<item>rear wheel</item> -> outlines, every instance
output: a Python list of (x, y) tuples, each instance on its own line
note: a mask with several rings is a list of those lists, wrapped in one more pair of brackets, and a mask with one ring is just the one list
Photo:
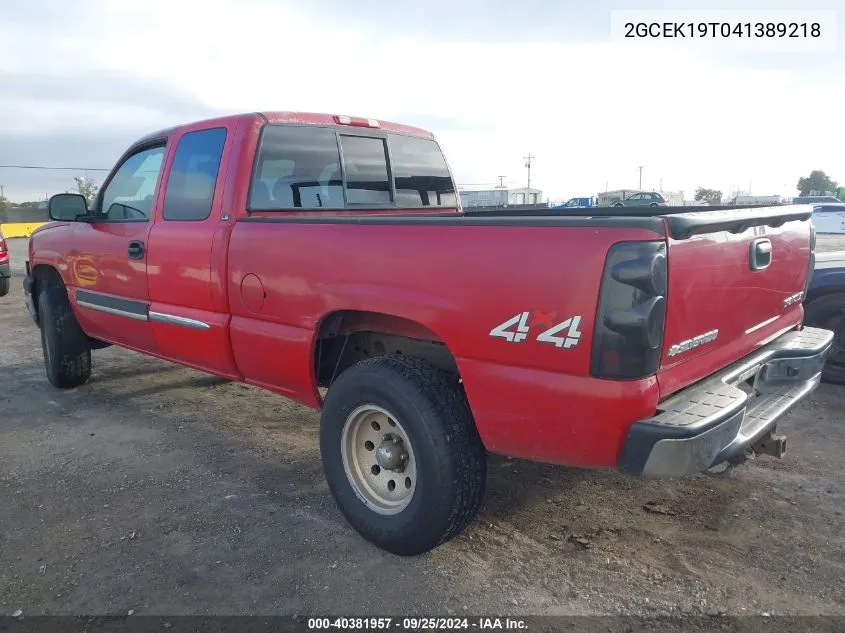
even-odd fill
[(8, 277), (4, 278), (0, 278), (0, 297), (4, 296), (8, 294), (10, 290), (10, 285), (11, 279)]
[(615, 207), (622, 207), (624, 206), (623, 203), (619, 202), (616, 203), (612, 206)]
[(805, 306), (805, 321), (807, 325), (828, 329), (834, 332), (834, 340), (822, 373), (822, 381), (834, 384), (845, 384), (845, 293), (833, 293), (816, 299)]
[(658, 203), (650, 203), (649, 207), (657, 207), (659, 206)]
[(364, 538), (386, 550), (399, 555), (416, 555), (429, 550), (459, 533), (471, 522), (481, 502), (486, 480), (486, 457), (465, 397), (456, 377), (421, 359), (398, 356), (385, 356), (363, 361), (344, 371), (328, 391), (321, 420), (320, 437), (322, 462), (331, 492), (344, 516)]
[(39, 296), (39, 310), (42, 346), (48, 382), (55, 387), (63, 389), (75, 387), (85, 383), (91, 376), (91, 350), (88, 338), (82, 330), (74, 315), (68, 298), (64, 288), (52, 287), (42, 291)]

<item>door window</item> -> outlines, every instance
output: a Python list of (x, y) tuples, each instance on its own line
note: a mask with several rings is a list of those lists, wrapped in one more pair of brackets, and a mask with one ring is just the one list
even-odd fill
[(208, 218), (211, 211), (222, 154), (226, 138), (226, 128), (217, 128), (187, 133), (180, 139), (170, 169), (163, 207), (163, 216), (165, 220), (199, 221)]
[(122, 163), (101, 194), (100, 215), (107, 220), (149, 220), (154, 202), (158, 180), (160, 176), (165, 147), (161, 145), (144, 149), (133, 154)]

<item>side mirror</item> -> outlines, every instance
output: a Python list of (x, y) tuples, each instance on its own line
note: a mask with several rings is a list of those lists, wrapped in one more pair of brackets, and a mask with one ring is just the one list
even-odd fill
[(48, 214), (51, 220), (71, 222), (76, 221), (81, 216), (89, 216), (86, 199), (81, 194), (62, 193), (54, 195), (49, 199), (48, 206)]

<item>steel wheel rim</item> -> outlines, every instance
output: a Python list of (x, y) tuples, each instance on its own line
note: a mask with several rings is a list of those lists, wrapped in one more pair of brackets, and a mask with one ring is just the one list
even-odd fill
[(376, 405), (368, 404), (357, 408), (349, 414), (343, 428), (341, 446), (343, 466), (348, 480), (356, 494), (371, 510), (382, 515), (394, 515), (405, 509), (413, 498), (417, 480), (416, 461), (410, 440), (405, 430), (391, 413)]

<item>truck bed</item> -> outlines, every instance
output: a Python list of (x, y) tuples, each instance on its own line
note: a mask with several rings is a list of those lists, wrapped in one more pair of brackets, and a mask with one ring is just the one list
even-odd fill
[(574, 210), (530, 208), (521, 213), (518, 207), (510, 207), (495, 211), (465, 212), (457, 216), (481, 224), (485, 219), (510, 224), (530, 223), (534, 225), (540, 217), (555, 226), (565, 226), (560, 220), (570, 220), (573, 226), (582, 226), (604, 221), (611, 225), (626, 226), (638, 226), (655, 230), (665, 222), (670, 238), (685, 239), (697, 234), (724, 231), (739, 233), (756, 226), (769, 226), (777, 228), (790, 221), (808, 219), (812, 214), (812, 207), (807, 205), (771, 205), (767, 206), (716, 206), (693, 210), (685, 207), (602, 207)]

